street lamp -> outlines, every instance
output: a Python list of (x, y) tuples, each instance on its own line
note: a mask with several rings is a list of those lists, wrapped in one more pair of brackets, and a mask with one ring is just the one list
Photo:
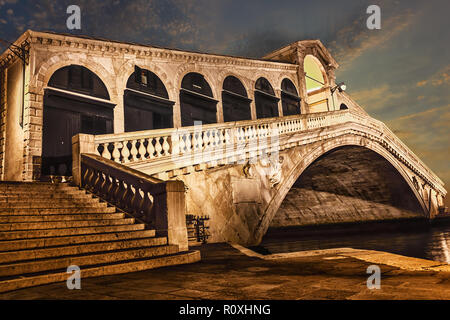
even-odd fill
[(333, 103), (333, 105), (334, 111), (335, 109), (334, 92), (337, 90), (340, 92), (342, 92), (346, 90), (346, 86), (344, 82), (341, 82), (332, 88), (331, 87), (331, 92)]
[(346, 90), (346, 86), (344, 82), (341, 82), (336, 85), (336, 86), (331, 89), (331, 93), (333, 94), (337, 89), (340, 92), (342, 92)]

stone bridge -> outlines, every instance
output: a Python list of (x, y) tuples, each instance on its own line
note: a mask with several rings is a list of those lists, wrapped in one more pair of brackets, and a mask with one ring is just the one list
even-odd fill
[(79, 181), (80, 175), (77, 157), (80, 153), (94, 153), (163, 180), (182, 180), (186, 189), (186, 213), (210, 216), (211, 242), (227, 241), (250, 245), (259, 243), (269, 227), (291, 226), (424, 217), (432, 219), (443, 209), (443, 199), (446, 194), (442, 181), (382, 123), (357, 110), (356, 106), (346, 110), (199, 126), (92, 136), (80, 134), (74, 138), (74, 180)]
[[(211, 240), (254, 244), (259, 242), (269, 226), (287, 226), (420, 217), (433, 218), (444, 209), (443, 200), (446, 194), (442, 181), (382, 123), (372, 118), (343, 91), (342, 83), (336, 84), (335, 72), (339, 65), (319, 39), (294, 42), (259, 59), (193, 52), (79, 36), (26, 30), (13, 44), (24, 54), (18, 57), (10, 48), (0, 55), (0, 180), (10, 181), (67, 180), (73, 172), (75, 183), (82, 183), (82, 154), (96, 154), (95, 164), (104, 160), (103, 167), (122, 168), (137, 186), (143, 181), (179, 180), (184, 183), (160, 183), (147, 190), (162, 188), (181, 194), (166, 197), (161, 213), (172, 212), (180, 228), (185, 230), (183, 205), (187, 214), (210, 215)], [(156, 201), (145, 198), (146, 210), (154, 211)], [(129, 181), (125, 195), (132, 191), (135, 200), (138, 194)], [(168, 210), (171, 201), (177, 205)]]

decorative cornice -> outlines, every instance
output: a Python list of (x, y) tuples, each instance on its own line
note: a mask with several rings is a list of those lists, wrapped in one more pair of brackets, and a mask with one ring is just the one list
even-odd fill
[(183, 51), (175, 49), (161, 48), (142, 45), (122, 43), (113, 41), (101, 40), (65, 35), (41, 32), (29, 31), (31, 35), (31, 39), (32, 45), (37, 45), (61, 47), (97, 51), (102, 54), (120, 54), (133, 55), (137, 58), (146, 58), (150, 57), (160, 59), (176, 60), (182, 62), (195, 62), (219, 64), (237, 66), (257, 68), (263, 68), (296, 72), (297, 70), (297, 65), (288, 63), (276, 62), (248, 58), (228, 56), (215, 54), (202, 53)]

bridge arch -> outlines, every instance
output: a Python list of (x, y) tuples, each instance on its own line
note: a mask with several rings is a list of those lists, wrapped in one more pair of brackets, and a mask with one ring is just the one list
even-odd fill
[[(403, 184), (409, 193), (408, 197), (412, 198), (416, 205), (414, 208), (417, 216), (424, 216), (428, 215), (428, 210), (421, 196), (414, 186), (413, 182), (398, 160), (384, 148), (375, 142), (372, 142), (365, 139), (359, 139), (349, 133), (348, 135), (335, 138), (320, 145), (305, 154), (294, 153), (293, 165), (286, 169), (285, 177), (276, 188), (275, 193), (272, 198), (260, 220), (254, 234), (254, 243), (259, 243), (271, 224), (273, 224), (274, 218), (296, 182), (300, 180), (304, 174), (308, 174), (308, 170), (314, 167), (315, 164), (320, 163), (320, 159), (325, 159), (331, 154), (344, 148), (359, 148), (367, 153), (373, 153), (380, 161), (384, 161), (392, 167), (391, 170), (397, 174), (397, 176), (401, 181), (396, 183)], [(308, 177), (311, 178), (311, 173)], [(275, 221), (274, 225), (278, 224)]]

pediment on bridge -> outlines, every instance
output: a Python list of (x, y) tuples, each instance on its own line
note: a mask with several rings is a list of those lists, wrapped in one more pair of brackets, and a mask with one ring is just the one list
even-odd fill
[(272, 61), (281, 62), (298, 63), (297, 58), (299, 52), (304, 56), (308, 54), (314, 55), (316, 57), (322, 62), (324, 66), (328, 66), (335, 69), (339, 67), (339, 65), (328, 50), (322, 43), (320, 40), (302, 40), (290, 44), (286, 46), (276, 50), (264, 56), (263, 59)]

